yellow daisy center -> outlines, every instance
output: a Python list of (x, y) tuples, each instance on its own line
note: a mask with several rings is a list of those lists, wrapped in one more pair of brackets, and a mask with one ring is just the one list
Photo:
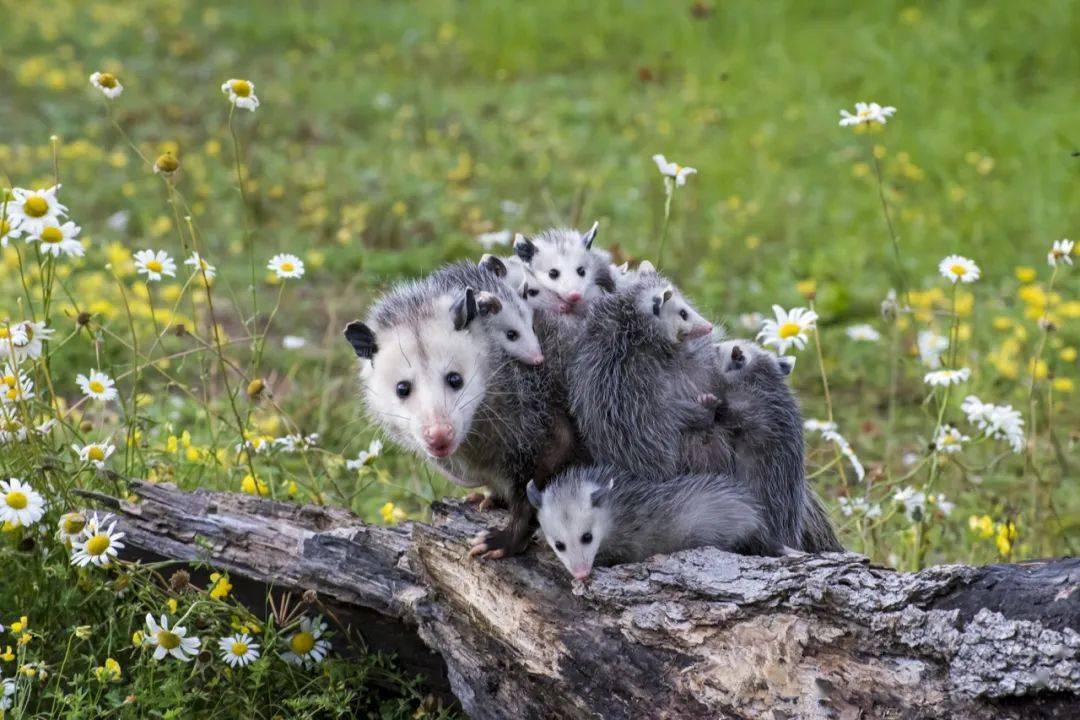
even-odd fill
[(247, 654), (249, 648), (247, 644), (239, 641), (233, 643), (230, 650), (232, 654), (237, 656), (242, 657)]
[(63, 532), (69, 535), (73, 535), (82, 531), (86, 523), (85, 518), (80, 515), (71, 515), (65, 517), (63, 520)]
[(98, 82), (102, 87), (111, 89), (117, 87), (117, 79), (112, 73), (99, 73)]
[(40, 237), (40, 241), (47, 243), (60, 243), (64, 238), (62, 231), (58, 227), (52, 226), (48, 226), (42, 230)]
[(315, 644), (315, 638), (311, 632), (302, 631), (293, 635), (290, 641), (290, 647), (295, 654), (302, 656), (306, 655), (311, 652)]
[(180, 646), (181, 640), (180, 636), (175, 633), (163, 629), (158, 631), (155, 637), (159, 646), (167, 650), (172, 650)]
[(5, 219), (0, 219), (0, 236), (4, 236), (10, 231), (11, 227), (10, 223)]
[(801, 326), (797, 323), (789, 321), (779, 326), (778, 331), (779, 338), (786, 339), (799, 335), (801, 331)]
[(96, 380), (92, 380), (87, 384), (90, 390), (95, 393), (101, 393), (105, 391), (105, 385), (100, 381)]
[(950, 266), (950, 272), (957, 276), (962, 276), (966, 273), (967, 269), (963, 264), (955, 263)]
[(240, 97), (248, 97), (252, 91), (251, 83), (245, 80), (233, 80), (230, 84), (230, 88), (234, 94)]
[(161, 262), (155, 259), (146, 262), (146, 266), (148, 270), (159, 273), (163, 270), (163, 266)]
[(10, 387), (14, 388), (16, 384), (16, 378), (12, 373), (3, 377), (3, 383)]
[(95, 446), (91, 446), (88, 452), (88, 458), (95, 461), (101, 461), (105, 459), (105, 454), (101, 447)]
[(103, 554), (107, 551), (111, 544), (110, 538), (105, 533), (98, 533), (86, 541), (85, 548), (87, 554), (94, 556), (99, 556)]
[(291, 272), (295, 270), (295, 266), (292, 262), (286, 261), (280, 264), (280, 269), (284, 272)]
[(5, 499), (8, 506), (16, 510), (21, 510), (26, 508), (28, 504), (28, 498), (22, 491), (12, 491), (7, 494)]
[(6, 327), (0, 327), (0, 339), (6, 339), (10, 337), (10, 330)]
[(46, 215), (49, 209), (49, 204), (43, 197), (35, 195), (28, 198), (24, 203), (23, 209), (25, 213), (31, 217), (42, 217)]
[(6, 395), (9, 400), (16, 400), (19, 396), (19, 391), (17, 388), (13, 387), (7, 391)]

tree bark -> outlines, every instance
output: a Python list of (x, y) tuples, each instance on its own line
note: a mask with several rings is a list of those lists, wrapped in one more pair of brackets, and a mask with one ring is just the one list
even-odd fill
[(408, 523), (393, 527), (371, 526), (342, 509), (291, 504), (231, 493), (183, 492), (169, 485), (134, 483), (135, 504), (95, 496), (117, 512), (128, 546), (169, 558), (203, 561), (237, 576), (285, 590), (316, 590), (321, 598), (362, 613), (367, 643), (399, 652), (406, 667), (437, 677), (439, 665), (416, 639), (441, 656), (450, 689), (472, 718), (1077, 718), (1080, 711), (1080, 558), (978, 567), (947, 565), (907, 574), (873, 566), (862, 555), (843, 553), (767, 558), (738, 556), (707, 547), (653, 558), (647, 562), (597, 569), (588, 585), (575, 584), (545, 545), (511, 560), (468, 561), (469, 538), (504, 519), (457, 502), (435, 503), (432, 524)]

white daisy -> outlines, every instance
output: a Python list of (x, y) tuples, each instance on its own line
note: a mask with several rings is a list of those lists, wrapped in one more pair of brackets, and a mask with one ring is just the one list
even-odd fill
[(330, 650), (330, 643), (321, 637), (327, 628), (327, 624), (323, 621), (321, 615), (313, 619), (305, 617), (301, 621), (299, 630), (288, 639), (289, 651), (281, 653), (281, 657), (288, 663), (300, 666), (313, 666), (321, 663)]
[(1023, 428), (1024, 422), (1020, 413), (1009, 405), (996, 405), (989, 403), (984, 403), (976, 396), (972, 395), (966, 397), (961, 405), (961, 409), (971, 423), (976, 425), (983, 432), (986, 437), (1006, 440), (1010, 445), (1014, 453), (1019, 453), (1023, 448), (1025, 439)]
[(7, 247), (9, 240), (16, 239), (21, 236), (22, 232), (20, 226), (20, 221), (7, 215), (6, 210), (6, 205), (0, 200), (0, 247)]
[(816, 313), (804, 308), (797, 308), (787, 311), (778, 305), (773, 305), (775, 319), (766, 319), (757, 337), (766, 346), (775, 345), (777, 353), (781, 355), (785, 354), (788, 348), (793, 346), (798, 350), (803, 349), (808, 341), (808, 332), (814, 328), (818, 317)]
[(67, 548), (74, 548), (77, 543), (81, 542), (82, 538), (82, 534), (87, 525), (87, 519), (81, 512), (67, 512), (59, 520), (57, 526), (57, 537)]
[(949, 341), (946, 337), (938, 335), (930, 330), (923, 330), (918, 333), (917, 343), (920, 360), (925, 366), (933, 369), (941, 366), (941, 355), (949, 348)]
[(838, 501), (841, 511), (844, 515), (849, 517), (856, 514), (861, 515), (869, 519), (873, 519), (881, 516), (882, 512), (881, 506), (876, 503), (871, 503), (864, 497), (857, 497), (849, 499), (845, 497), (840, 497)]
[(107, 374), (95, 369), (90, 371), (88, 376), (81, 374), (77, 376), (77, 383), (84, 394), (93, 399), (103, 401), (111, 401), (117, 397), (118, 393), (115, 387), (115, 383)]
[(957, 369), (947, 369), (932, 371), (928, 373), (924, 376), (924, 382), (932, 386), (939, 386), (943, 387), (955, 384), (959, 384), (968, 380), (970, 376), (970, 369), (965, 367)]
[(254, 84), (247, 80), (241, 79), (230, 79), (221, 86), (222, 92), (226, 94), (229, 100), (234, 106), (252, 111), (259, 107), (259, 101), (255, 94), (255, 88)]
[(681, 186), (685, 185), (687, 177), (697, 173), (697, 169), (690, 167), (682, 166), (677, 163), (667, 161), (663, 155), (657, 154), (652, 157), (662, 175), (668, 178), (672, 178), (677, 186)]
[(845, 331), (847, 336), (854, 341), (875, 342), (879, 341), (881, 337), (880, 333), (873, 327), (868, 324), (856, 324), (848, 327)]
[(126, 533), (115, 531), (116, 521), (105, 527), (111, 516), (107, 516), (99, 520), (96, 514), (87, 522), (80, 539), (74, 543), (71, 564), (76, 566), (83, 567), (91, 564), (101, 567), (108, 567), (124, 546), (119, 540), (124, 537)]
[(752, 331), (759, 331), (764, 321), (764, 316), (759, 312), (741, 313), (738, 318), (740, 325), (747, 330)]
[(274, 256), (267, 265), (268, 269), (274, 272), (278, 278), (284, 279), (291, 278), (301, 278), (304, 274), (304, 263), (294, 255), (282, 253)]
[(955, 284), (958, 282), (971, 283), (980, 278), (980, 269), (972, 260), (958, 255), (951, 255), (944, 258), (939, 264), (939, 271), (942, 276)]
[(33, 382), (26, 372), (12, 366), (9, 361), (4, 367), (0, 379), (0, 405), (29, 400), (35, 396)]
[(945, 494), (938, 494), (938, 495), (927, 498), (936, 505), (945, 516), (949, 516), (955, 507), (955, 503), (947, 500)]
[(837, 426), (835, 422), (826, 421), (815, 419), (806, 419), (803, 424), (806, 431), (813, 432), (837, 431)]
[(486, 252), (490, 252), (495, 245), (508, 245), (513, 238), (513, 233), (507, 229), (500, 231), (483, 233), (476, 238), (478, 242)]
[(970, 437), (962, 434), (958, 429), (950, 425), (943, 425), (938, 431), (934, 439), (934, 447), (940, 452), (948, 454), (956, 453), (961, 451), (963, 443), (970, 441)]
[(862, 464), (850, 445), (847, 440), (834, 429), (827, 429), (822, 431), (822, 438), (836, 444), (840, 451), (849, 461), (859, 481), (864, 480), (865, 474), (865, 470)]
[(382, 441), (378, 439), (373, 439), (369, 445), (368, 450), (361, 450), (355, 460), (350, 460), (346, 462), (347, 469), (355, 471), (367, 465), (380, 456), (383, 445)]
[(22, 321), (18, 323), (6, 326), (0, 326), (0, 353), (6, 358), (10, 357), (12, 350), (18, 363), (28, 359), (36, 359), (41, 357), (43, 350), (42, 342), (50, 339), (55, 330), (46, 327), (45, 322)]
[(290, 453), (303, 452), (317, 446), (319, 436), (318, 432), (306, 435), (296, 434), (291, 434), (273, 439), (273, 444), (285, 452)]
[(184, 264), (192, 268), (192, 272), (201, 274), (205, 273), (206, 279), (210, 280), (214, 278), (216, 274), (216, 268), (204, 259), (200, 257), (199, 253), (193, 251), (190, 257), (184, 261)]
[(926, 494), (921, 491), (916, 491), (913, 487), (908, 486), (896, 492), (894, 496), (894, 501), (899, 504), (903, 505), (906, 516), (911, 522), (917, 522), (925, 518)]
[(83, 245), (77, 238), (81, 228), (69, 221), (61, 225), (47, 224), (34, 236), (28, 236), (27, 240), (37, 240), (42, 253), (58, 257), (62, 254), (67, 256), (82, 257), (85, 251)]
[(1071, 257), (1074, 245), (1074, 242), (1068, 239), (1063, 239), (1054, 242), (1051, 250), (1048, 254), (1048, 262), (1051, 266), (1055, 266), (1060, 262), (1067, 264), (1071, 266), (1073, 262)]
[(4, 678), (0, 683), (0, 711), (5, 711), (11, 708), (14, 703), (14, 696), (16, 692), (16, 681), (12, 678)]
[(85, 463), (91, 463), (98, 468), (103, 468), (105, 465), (105, 460), (115, 451), (115, 447), (111, 444), (107, 442), (102, 442), (98, 443), (90, 443), (80, 448), (78, 445), (72, 445), (72, 449), (77, 453), (81, 461)]
[(67, 208), (57, 200), (57, 193), (61, 186), (57, 185), (45, 190), (32, 190), (17, 188), (12, 189), (13, 199), (7, 203), (7, 212), (9, 220), (25, 235), (37, 236), (46, 225), (58, 225), (61, 217), (66, 214)]
[(838, 123), (841, 127), (875, 123), (885, 125), (888, 119), (896, 112), (896, 108), (891, 106), (882, 107), (876, 102), (869, 103), (857, 102), (855, 106), (855, 114), (852, 114), (845, 109), (840, 110), (841, 119)]
[(7, 481), (0, 481), (0, 524), (7, 523), (18, 526), (27, 527), (36, 523), (42, 518), (45, 508), (44, 498), (28, 484), (17, 478), (12, 477)]
[(6, 444), (25, 441), (27, 437), (27, 433), (26, 429), (22, 424), (18, 416), (18, 408), (0, 403), (0, 444)]
[(149, 612), (146, 617), (147, 634), (146, 639), (149, 644), (155, 646), (153, 660), (161, 660), (170, 655), (182, 661), (186, 662), (198, 655), (201, 643), (198, 637), (186, 637), (186, 627), (178, 625), (170, 629), (168, 619), (163, 613), (160, 617), (160, 625)]
[(219, 639), (218, 643), (221, 654), (221, 659), (232, 667), (245, 666), (255, 661), (260, 656), (259, 647), (247, 633), (237, 634)]
[(120, 95), (123, 91), (123, 86), (115, 75), (107, 72), (94, 72), (89, 79), (91, 85), (100, 90), (108, 99), (114, 99)]
[(285, 349), (292, 350), (302, 349), (307, 343), (306, 339), (300, 336), (287, 335), (282, 338), (282, 345)]
[(137, 272), (146, 275), (148, 281), (160, 281), (163, 276), (175, 277), (176, 268), (175, 261), (164, 251), (142, 250), (135, 253), (134, 258)]

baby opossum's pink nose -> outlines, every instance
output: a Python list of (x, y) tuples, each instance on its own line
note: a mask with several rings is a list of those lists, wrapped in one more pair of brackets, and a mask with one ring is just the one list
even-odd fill
[(689, 337), (694, 338), (703, 336), (709, 334), (712, 330), (712, 324), (706, 322), (695, 325), (688, 334)]
[(566, 298), (568, 302), (573, 303), (579, 302), (582, 298), (582, 294), (577, 291), (572, 291), (567, 294)]
[(454, 437), (454, 431), (452, 426), (448, 424), (438, 424), (427, 426), (423, 429), (422, 434), (427, 446), (429, 453), (436, 457), (445, 457), (450, 454)]
[(531, 364), (535, 365), (539, 365), (543, 363), (545, 358), (543, 354), (538, 352), (538, 353), (534, 355), (531, 359)]
[(575, 568), (572, 572), (572, 574), (575, 579), (582, 580), (586, 579), (590, 575), (591, 568), (587, 567), (581, 568)]

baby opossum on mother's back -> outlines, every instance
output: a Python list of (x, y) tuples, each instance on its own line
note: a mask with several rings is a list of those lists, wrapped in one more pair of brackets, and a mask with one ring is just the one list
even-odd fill
[(525, 293), (536, 293), (536, 298), (551, 298), (543, 303), (552, 313), (582, 316), (594, 300), (614, 290), (608, 254), (592, 249), (597, 233), (598, 223), (594, 223), (590, 230), (583, 234), (571, 229), (550, 229), (530, 238), (519, 234), (514, 241), (514, 253), (527, 265), (532, 274)]
[(716, 349), (721, 369), (721, 400), (716, 412), (717, 422), (729, 436), (735, 459), (735, 479), (755, 494), (772, 537), (782, 544), (811, 552), (843, 550), (819, 501), (807, 485), (805, 478), (801, 413), (797, 401), (784, 380), (794, 368), (795, 358), (775, 355), (750, 341), (732, 340), (717, 344)]
[(578, 580), (587, 577), (595, 563), (606, 564), (641, 561), (655, 554), (702, 546), (715, 546), (726, 550), (751, 554), (778, 555), (784, 550), (769, 538), (758, 504), (751, 492), (728, 476), (715, 474), (689, 474), (658, 481), (609, 466), (574, 467), (553, 478), (542, 491), (532, 482), (527, 488), (529, 500), (538, 511), (539, 522), (545, 538), (567, 570)]
[(551, 400), (551, 380), (543, 365), (527, 366), (513, 360), (475, 326), (479, 311), (473, 289), (443, 291), (430, 282), (400, 284), (379, 299), (369, 313), (366, 322), (354, 321), (346, 327), (345, 336), (363, 361), (361, 375), (365, 404), (371, 417), (397, 442), (433, 462), (468, 486), (487, 484), (495, 496), (510, 506), (511, 522), (505, 529), (491, 533), (473, 549), (499, 556), (520, 552), (527, 544), (532, 532), (533, 513), (524, 492), (528, 481), (535, 477), (542, 483), (575, 456), (574, 435), (570, 421)]

